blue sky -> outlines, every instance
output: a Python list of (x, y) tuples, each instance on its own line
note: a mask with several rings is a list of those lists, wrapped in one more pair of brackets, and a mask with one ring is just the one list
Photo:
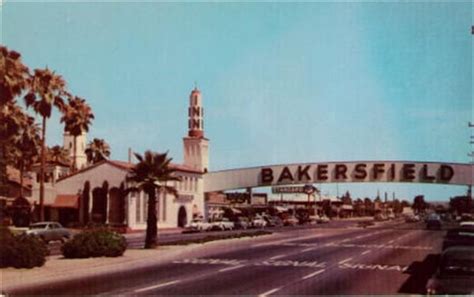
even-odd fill
[[(211, 140), (211, 170), (284, 163), (357, 160), (398, 160), (468, 162), (469, 136), (468, 121), (473, 121), (472, 74), (472, 36), (470, 32), (473, 10), (471, 2), (405, 3), (150, 3), (21, 3), (6, 0), (1, 8), (1, 43), (21, 53), (24, 61), (31, 69), (48, 66), (64, 76), (72, 92), (88, 100), (96, 116), (88, 138), (103, 138), (112, 145), (112, 158), (126, 160), (128, 146), (139, 152), (149, 149), (160, 151), (169, 150), (177, 163), (182, 161), (182, 137), (186, 134), (188, 96), (196, 81), (203, 94), (206, 136)], [(356, 196), (374, 196), (377, 191), (397, 191), (397, 196), (410, 198), (422, 192), (429, 199), (437, 200), (465, 192), (465, 187), (391, 184), (356, 185), (340, 184), (337, 188), (340, 193), (348, 189)], [(57, 115), (48, 122), (48, 144), (62, 143), (62, 130)], [(336, 194), (336, 185), (322, 185), (323, 192)]]

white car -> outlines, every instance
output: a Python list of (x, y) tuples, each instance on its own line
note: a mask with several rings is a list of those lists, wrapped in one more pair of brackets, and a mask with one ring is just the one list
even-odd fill
[(264, 228), (267, 224), (267, 222), (261, 217), (258, 216), (254, 218), (251, 223), (252, 227), (257, 228)]
[(196, 231), (200, 232), (203, 231), (207, 231), (211, 230), (212, 226), (210, 223), (206, 222), (201, 219), (195, 219), (185, 226), (185, 229), (189, 231)]
[(211, 223), (211, 229), (214, 230), (233, 230), (234, 228), (234, 223), (229, 220), (230, 219), (224, 218), (223, 219), (215, 221)]
[(460, 223), (460, 226), (463, 227), (474, 227), (474, 221), (464, 221)]

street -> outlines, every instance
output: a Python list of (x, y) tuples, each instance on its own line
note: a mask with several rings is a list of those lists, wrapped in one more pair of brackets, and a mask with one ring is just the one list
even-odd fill
[(121, 294), (170, 295), (299, 295), (336, 294), (369, 294), (424, 293), (425, 283), (436, 267), (436, 256), (439, 252), (443, 236), (446, 231), (425, 231), (423, 223), (405, 223), (398, 220), (383, 223), (371, 228), (326, 228), (298, 229), (269, 236), (255, 240), (228, 242), (215, 242), (199, 252), (183, 254), (179, 259), (141, 270), (118, 274), (106, 282), (84, 280), (83, 285), (72, 288), (63, 287), (55, 294), (91, 294), (114, 295)]

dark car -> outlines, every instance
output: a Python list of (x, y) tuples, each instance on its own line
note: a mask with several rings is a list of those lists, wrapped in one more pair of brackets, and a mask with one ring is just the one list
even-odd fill
[(234, 222), (235, 229), (246, 229), (250, 227), (250, 222), (248, 218), (244, 217), (238, 217)]
[(446, 235), (443, 242), (443, 250), (447, 249), (448, 247), (455, 246), (473, 246), (474, 248), (474, 228), (467, 227), (460, 227), (462, 228), (457, 228), (449, 230)]
[(427, 284), (427, 294), (433, 295), (446, 294), (459, 294), (470, 295), (474, 294), (474, 247), (463, 246), (449, 247), (442, 253), (439, 265), (436, 272)]
[(426, 227), (427, 229), (431, 229), (440, 230), (442, 226), (441, 220), (440, 216), (436, 214), (432, 214), (426, 218)]
[(283, 226), (283, 222), (279, 217), (273, 216), (264, 216), (264, 220), (267, 222), (267, 226), (270, 227), (278, 227)]

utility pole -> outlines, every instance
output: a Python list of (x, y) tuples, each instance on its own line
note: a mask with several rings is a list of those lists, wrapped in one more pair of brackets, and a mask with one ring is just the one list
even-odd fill
[[(470, 163), (473, 164), (474, 164), (474, 148), (472, 148), (472, 146), (474, 143), (474, 135), (471, 134), (470, 137), (471, 151), (468, 155), (471, 159)], [(472, 185), (469, 185), (468, 188), (467, 194), (468, 198), (472, 200)], [(472, 129), (473, 127), (474, 129), (474, 124), (470, 122), (468, 122), (468, 128)]]

